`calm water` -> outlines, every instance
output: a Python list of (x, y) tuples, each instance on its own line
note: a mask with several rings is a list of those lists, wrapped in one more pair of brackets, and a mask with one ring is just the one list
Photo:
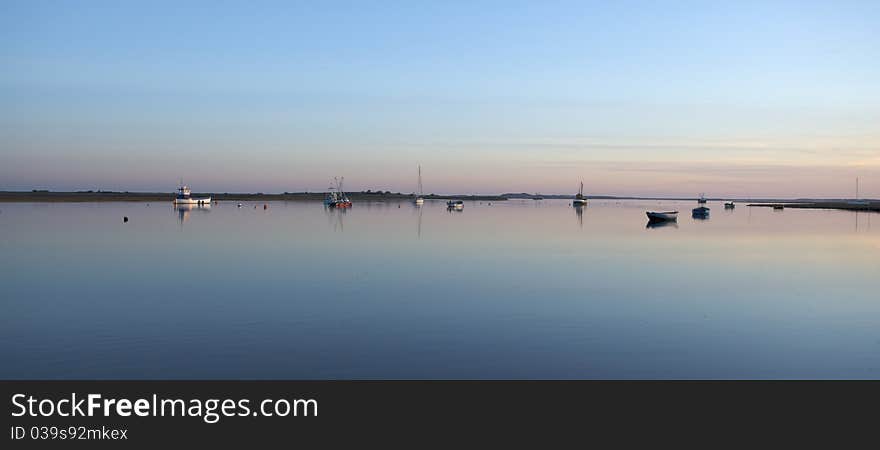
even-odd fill
[[(202, 210), (177, 211), (166, 203), (0, 204), (0, 378), (756, 378), (880, 378), (880, 215), (838, 211), (774, 210), (739, 206), (732, 212), (713, 202), (709, 221), (691, 219), (692, 202), (594, 201), (580, 214), (563, 200), (467, 203), (463, 212), (447, 212), (444, 204), (428, 202), (420, 210), (407, 203), (359, 203), (350, 211), (327, 211), (318, 203), (269, 203), (269, 210), (226, 203)], [(645, 209), (677, 209), (683, 212), (676, 227), (646, 228)]]

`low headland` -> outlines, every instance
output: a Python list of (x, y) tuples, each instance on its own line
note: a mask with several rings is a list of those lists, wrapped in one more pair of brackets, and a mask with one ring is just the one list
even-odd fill
[(857, 211), (861, 211), (880, 212), (880, 201), (874, 200), (823, 200), (819, 201), (789, 201), (773, 202), (751, 203), (747, 206), (754, 207), (772, 207), (778, 209), (783, 208), (818, 209), (831, 209)]

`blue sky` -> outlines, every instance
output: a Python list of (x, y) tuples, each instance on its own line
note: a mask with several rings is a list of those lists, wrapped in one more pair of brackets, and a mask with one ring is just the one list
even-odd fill
[(716, 195), (851, 196), (858, 175), (865, 194), (880, 196), (880, 2), (310, 2), (72, 2), (0, 2), (0, 189), (79, 189), (172, 190), (182, 177), (198, 190), (275, 192), (324, 189), (333, 175), (344, 175), (351, 189), (414, 190), (416, 166), (421, 163), (428, 192), (493, 193), (515, 191), (570, 192), (582, 178), (589, 192), (601, 194), (690, 195), (703, 191)]

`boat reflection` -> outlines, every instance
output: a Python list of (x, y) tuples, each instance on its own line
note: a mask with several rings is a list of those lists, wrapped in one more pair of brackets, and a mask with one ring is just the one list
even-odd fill
[(416, 206), (415, 206), (418, 211), (417, 230), (417, 238), (420, 239), (421, 235), (422, 217), (423, 213), (423, 209), (421, 204), (416, 204)]
[(324, 206), (324, 210), (328, 218), (328, 223), (331, 223), (334, 231), (344, 232), (344, 223), (343, 219), (350, 209), (351, 208), (341, 208)]
[(583, 228), (583, 221), (584, 211), (586, 207), (580, 204), (574, 204), (573, 208), (574, 208), (577, 217), (578, 223), (580, 228)]
[(192, 211), (209, 212), (211, 208), (211, 204), (210, 203), (206, 204), (174, 204), (173, 209), (177, 212), (178, 216), (178, 221), (181, 226), (187, 221), (189, 220), (192, 213)]
[(673, 228), (678, 228), (678, 224), (677, 221), (668, 221), (670, 220), (663, 221), (653, 220), (649, 220), (646, 224), (646, 229), (652, 229), (668, 227)]

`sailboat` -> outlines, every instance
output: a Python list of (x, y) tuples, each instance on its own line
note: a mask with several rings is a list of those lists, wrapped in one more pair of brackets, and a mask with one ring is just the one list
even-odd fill
[(418, 169), (418, 194), (415, 199), (414, 201), (415, 205), (421, 205), (424, 203), (423, 192), (421, 173), (421, 169), (419, 164)]
[(579, 191), (576, 195), (572, 202), (573, 206), (583, 206), (587, 204), (587, 200), (584, 195), (583, 192), (583, 182), (581, 182), (580, 185)]

